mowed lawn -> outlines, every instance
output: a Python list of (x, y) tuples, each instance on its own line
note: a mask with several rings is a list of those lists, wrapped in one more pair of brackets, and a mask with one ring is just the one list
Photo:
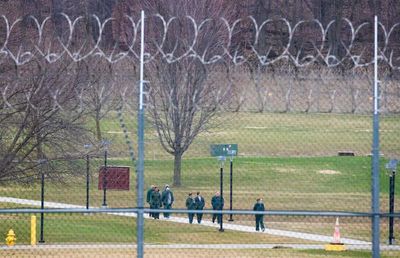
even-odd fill
[[(221, 143), (237, 143), (239, 147), (239, 156), (254, 156), (334, 156), (339, 151), (353, 151), (356, 155), (365, 156), (371, 152), (372, 136), (372, 115), (347, 114), (295, 113), (262, 113), (240, 112), (236, 113), (222, 112), (213, 119), (208, 130), (197, 137), (185, 155), (188, 158), (208, 157), (210, 153), (210, 144)], [(381, 152), (387, 156), (400, 156), (400, 115), (380, 115), (380, 128)], [(112, 143), (110, 147), (114, 154), (128, 156), (126, 141), (116, 114), (110, 113), (108, 118), (102, 121), (102, 130), (105, 137), (111, 139)], [(171, 159), (170, 155), (165, 152), (160, 145), (157, 135), (150, 121), (147, 121), (145, 134), (146, 154), (146, 159)], [(135, 115), (124, 115), (128, 135), (133, 142), (137, 142), (137, 123)], [(89, 127), (94, 127), (89, 119), (88, 123)]]
[[(286, 248), (266, 249), (191, 249), (157, 248), (153, 246), (150, 248), (145, 248), (145, 257), (183, 257), (181, 258), (191, 257), (195, 258), (206, 257), (220, 258), (225, 257), (240, 257), (253, 258), (266, 257), (285, 258), (289, 257), (304, 258), (367, 258), (372, 257), (371, 252), (367, 251), (358, 251), (332, 252), (321, 250), (302, 250)], [(136, 249), (132, 247), (131, 248), (125, 247), (109, 247), (101, 249), (87, 248), (78, 249), (70, 248), (64, 248), (60, 249), (54, 248), (50, 249), (24, 250), (17, 250), (13, 249), (0, 251), (5, 257), (55, 257), (98, 258), (119, 257), (121, 258), (136, 257)], [(399, 253), (395, 251), (382, 251), (379, 256), (383, 258), (395, 257), (399, 257)]]
[[(241, 112), (237, 113), (221, 112), (212, 123), (214, 127), (197, 137), (185, 155), (182, 167), (182, 187), (175, 189), (177, 200), (175, 207), (183, 207), (188, 192), (201, 190), (208, 200), (219, 187), (219, 168), (216, 159), (210, 157), (210, 144), (221, 143), (237, 143), (239, 147), (239, 156), (234, 159), (234, 208), (249, 208), (257, 197), (264, 197), (267, 207), (273, 209), (370, 211), (371, 158), (367, 155), (371, 153), (372, 137), (372, 116), (348, 114), (260, 113)], [(156, 184), (160, 187), (172, 183), (173, 157), (165, 152), (160, 145), (155, 131), (148, 120), (146, 124), (145, 169), (146, 188), (151, 184)], [(380, 133), (382, 158), (381, 170), (382, 211), (386, 211), (388, 187), (388, 178), (384, 166), (388, 159), (400, 157), (400, 115), (381, 116), (381, 129)], [(102, 122), (102, 129), (105, 137), (111, 139), (109, 164), (134, 166), (128, 157), (128, 148), (116, 114), (110, 113), (108, 118)], [(84, 167), (82, 167), (82, 176), (79, 180), (71, 179), (74, 189), (55, 198), (61, 201), (84, 204)], [(109, 195), (114, 196), (116, 201), (110, 201), (110, 205), (117, 207), (136, 206), (135, 192), (114, 192)], [(91, 194), (93, 205), (101, 205), (101, 192), (96, 190), (97, 184), (96, 178), (98, 167), (102, 164), (102, 160), (92, 160), (93, 183)], [(136, 118), (134, 114), (124, 116), (128, 135), (132, 141), (136, 143)], [(357, 157), (337, 157), (338, 151), (353, 151)], [(228, 176), (229, 162), (225, 163), (225, 194), (227, 193), (229, 180)], [(49, 195), (55, 197), (64, 187), (58, 186)], [(25, 195), (31, 196), (32, 192), (28, 190)], [(135, 186), (133, 176), (131, 186)]]
[[(44, 214), (44, 240), (48, 243), (56, 244), (69, 243), (136, 243), (136, 218), (122, 216), (110, 214), (97, 214)], [(145, 242), (153, 244), (238, 244), (293, 243), (301, 244), (304, 243), (318, 243), (300, 239), (268, 235), (266, 234), (257, 234), (228, 230), (222, 234), (216, 228), (206, 227), (195, 224), (191, 225), (150, 219), (145, 221)], [(40, 214), (0, 214), (0, 234), (5, 238), (9, 229), (13, 229), (16, 235), (18, 244), (30, 244), (30, 224), (31, 216), (35, 215), (37, 219), (37, 240), (40, 240)], [(19, 208), (22, 206), (16, 205), (8, 205), (8, 207)], [(0, 204), (0, 208), (5, 208), (5, 204)], [(210, 219), (205, 215), (205, 219)]]
[[(367, 258), (372, 257), (371, 252), (367, 251), (358, 251), (332, 252), (321, 250), (302, 250), (286, 248), (268, 249), (191, 249), (157, 248), (153, 246), (150, 248), (145, 248), (145, 257), (183, 257), (181, 258), (191, 257), (195, 258), (206, 257), (220, 258), (224, 257), (242, 257), (251, 258), (268, 257), (285, 258), (289, 257), (304, 258)], [(101, 248), (103, 249), (85, 248), (80, 249), (68, 248), (57, 249), (55, 248), (50, 249), (24, 250), (17, 250), (13, 249), (0, 251), (5, 257), (56, 257), (99, 258), (118, 257), (123, 258), (136, 256), (136, 249), (122, 247), (118, 248), (114, 247)], [(384, 258), (395, 257), (399, 257), (399, 253), (395, 251), (382, 251), (380, 257)]]
[[(257, 197), (263, 197), (268, 210), (314, 210), (368, 212), (370, 209), (371, 157), (336, 157), (294, 157), (286, 158), (236, 157), (233, 162), (233, 209), (251, 209)], [(174, 208), (185, 208), (185, 202), (188, 193), (200, 191), (206, 199), (206, 208), (210, 208), (210, 201), (212, 196), (220, 187), (219, 165), (215, 158), (202, 158), (200, 159), (185, 159), (182, 164), (182, 187), (172, 187), (175, 197)], [(84, 167), (81, 176), (70, 178), (64, 182), (45, 181), (45, 200), (51, 201), (82, 205), (86, 205), (86, 183)], [(162, 189), (166, 183), (172, 185), (172, 178), (173, 160), (146, 160), (145, 165), (145, 183), (147, 188), (152, 184), (158, 185)], [(107, 204), (111, 207), (136, 207), (135, 177), (134, 168), (131, 168), (130, 191), (107, 190)], [(35, 185), (25, 185), (11, 184), (0, 187), (0, 196), (6, 196), (27, 199), (40, 200), (40, 185), (38, 181)], [(101, 206), (103, 198), (103, 191), (98, 189), (98, 176), (97, 169), (101, 164), (102, 160), (93, 160), (91, 164), (92, 168), (92, 178), (90, 190), (90, 206), (95, 207)], [(381, 192), (381, 211), (387, 211), (388, 186), (389, 180), (385, 167), (386, 159), (382, 157), (380, 170)], [(229, 197), (229, 162), (226, 163), (224, 175), (224, 194), (227, 208)], [(119, 165), (128, 166), (133, 163), (126, 159), (113, 159), (107, 162), (111, 165)], [(396, 208), (398, 203), (398, 198), (396, 198)], [(399, 183), (399, 176), (395, 181)], [(398, 190), (396, 196), (400, 195)]]
[[(213, 121), (216, 127), (199, 136), (185, 155), (182, 165), (182, 187), (171, 187), (175, 195), (174, 208), (184, 208), (188, 192), (201, 191), (206, 199), (206, 208), (211, 208), (210, 199), (219, 188), (219, 166), (217, 160), (209, 156), (209, 145), (216, 143), (239, 143), (239, 156), (233, 160), (233, 209), (252, 209), (256, 198), (263, 197), (267, 210), (310, 210), (370, 212), (371, 192), (371, 159), (368, 155), (371, 149), (372, 133), (372, 116), (323, 114), (283, 114), (225, 113)], [(135, 219), (104, 215), (46, 215), (46, 235), (49, 242), (57, 243), (68, 242), (135, 242)], [(302, 242), (298, 239), (280, 238), (228, 231), (222, 236), (212, 228), (146, 220), (146, 241), (150, 243), (243, 243), (245, 238), (251, 243), (281, 243)], [(131, 189), (127, 191), (107, 191), (107, 202), (110, 207), (136, 207), (135, 174), (134, 164), (128, 158), (128, 149), (116, 116), (112, 115), (102, 123), (103, 131), (111, 141), (109, 165), (131, 166)], [(173, 159), (161, 149), (154, 131), (147, 122), (146, 137), (145, 188), (154, 183), (161, 187), (172, 182)], [(388, 159), (400, 154), (400, 120), (398, 116), (382, 117), (381, 126), (382, 159), (380, 164), (381, 194), (381, 210), (385, 213), (388, 209), (388, 177), (384, 166)], [(64, 182), (45, 180), (45, 200), (50, 201), (85, 205), (85, 165), (81, 160), (81, 176), (69, 177)], [(329, 235), (333, 232), (334, 218), (308, 217), (274, 217), (265, 218), (268, 227)], [(34, 185), (9, 184), (0, 186), (0, 196), (40, 200), (40, 185), (37, 181)], [(370, 240), (370, 221), (366, 219), (343, 218), (342, 236)], [(1, 232), (6, 232), (10, 226), (24, 232), (19, 241), (27, 242), (29, 215), (2, 215)], [(103, 163), (102, 159), (91, 159), (90, 205), (97, 208), (102, 204), (103, 192), (97, 189), (98, 179), (98, 169)], [(229, 161), (225, 163), (224, 186), (225, 208), (229, 208)], [(128, 136), (136, 143), (136, 117), (126, 117)], [(235, 216), (235, 223), (253, 225), (253, 216)], [(356, 157), (337, 157), (337, 151), (354, 151)], [(382, 224), (382, 243), (388, 229)], [(396, 196), (396, 211), (400, 206), (398, 190)], [(12, 204), (2, 204), (0, 208), (14, 208)]]
[[(284, 158), (252, 158), (238, 157), (234, 162), (233, 208), (251, 210), (256, 197), (263, 197), (267, 210), (311, 210), (368, 212), (370, 208), (370, 157), (306, 157)], [(86, 241), (103, 242), (106, 235), (113, 236), (115, 242), (131, 239), (135, 236), (135, 219), (108, 215), (92, 216), (64, 215), (68, 220), (55, 219), (56, 215), (46, 215), (46, 226), (52, 228), (46, 231), (55, 232), (54, 242)], [(219, 166), (214, 158), (184, 160), (183, 165), (182, 187), (176, 188), (172, 187), (175, 195), (175, 208), (184, 208), (188, 191), (201, 191), (206, 199), (206, 208), (210, 209), (210, 198), (219, 187)], [(148, 228), (148, 242), (163, 243), (176, 239), (180, 243), (188, 243), (193, 236), (199, 242), (213, 243), (217, 241), (212, 233), (215, 229), (196, 227), (165, 222), (146, 221), (146, 225), (154, 225), (154, 228)], [(302, 232), (332, 235), (335, 218), (330, 217), (276, 216), (267, 216), (265, 219), (267, 227)], [(84, 206), (86, 198), (85, 181), (84, 177), (72, 179), (64, 183), (46, 182), (45, 199), (49, 201), (78, 204)], [(161, 161), (146, 161), (146, 185), (155, 184), (162, 186), (166, 183), (171, 183), (172, 161), (165, 160)], [(366, 218), (341, 218), (342, 236), (368, 241), (370, 240), (370, 220)], [(107, 202), (110, 207), (136, 207), (136, 194), (134, 188), (135, 177), (132, 172), (131, 177), (131, 191), (107, 191)], [(40, 200), (40, 185), (29, 187), (11, 185), (1, 188), (1, 196)], [(384, 167), (386, 161), (381, 159), (381, 210), (386, 212), (388, 205), (388, 180)], [(93, 175), (90, 199), (92, 206), (99, 207), (102, 203), (103, 192), (97, 189), (97, 177)], [(254, 222), (253, 216), (235, 216), (235, 223), (252, 226)], [(229, 178), (226, 172), (224, 180), (224, 194), (226, 202), (225, 208), (229, 209)], [(387, 238), (387, 220), (382, 220), (381, 232), (383, 243)], [(109, 163), (117, 165), (129, 165), (130, 161), (113, 159)], [(243, 233), (231, 231), (239, 242)], [(226, 243), (236, 243), (233, 237), (226, 239)], [(286, 239), (282, 242), (301, 241), (300, 239)], [(11, 208), (13, 205), (3, 203), (2, 208)], [(400, 208), (399, 198), (396, 198), (396, 209)], [(248, 240), (258, 243), (257, 236)], [(15, 222), (11, 215), (8, 226)], [(399, 230), (395, 230), (395, 236), (400, 238)], [(210, 215), (205, 215), (204, 220), (210, 220)], [(78, 240), (75, 235), (85, 236)], [(124, 238), (124, 233), (131, 238)], [(400, 225), (396, 220), (396, 228)], [(27, 217), (24, 223), (28, 223)], [(70, 235), (63, 239), (64, 235)]]

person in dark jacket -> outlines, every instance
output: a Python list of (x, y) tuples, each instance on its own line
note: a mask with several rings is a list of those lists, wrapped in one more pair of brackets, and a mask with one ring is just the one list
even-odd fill
[[(203, 197), (200, 194), (200, 192), (197, 192), (197, 196), (195, 198), (195, 202), (196, 210), (203, 210), (205, 205), (205, 201)], [(203, 213), (196, 213), (197, 220), (198, 224), (200, 224), (202, 220)]]
[[(150, 189), (148, 189), (146, 197), (146, 201), (149, 205), (151, 209), (151, 207), (150, 202), (152, 193), (154, 190), (155, 186), (153, 185), (151, 185)], [(153, 215), (150, 211), (149, 216), (152, 217), (153, 217)]]
[[(160, 209), (162, 205), (161, 199), (161, 195), (158, 187), (155, 187), (154, 190), (151, 195), (150, 202), (150, 208), (153, 209)], [(159, 219), (159, 212), (152, 212), (154, 219)]]
[[(222, 210), (224, 206), (224, 199), (220, 196), (220, 192), (217, 191), (215, 195), (212, 197), (211, 202), (211, 203), (213, 210)], [(219, 225), (220, 224), (222, 220), (222, 214), (213, 214), (212, 219), (212, 221), (214, 224), (216, 217)]]
[[(189, 192), (188, 197), (186, 200), (186, 206), (188, 210), (195, 210), (196, 207), (195, 202), (192, 196), (192, 193), (190, 193)], [(191, 225), (193, 221), (194, 213), (188, 213), (189, 221), (189, 222)]]
[[(259, 231), (261, 226), (261, 229), (264, 233), (265, 229), (263, 219), (264, 215), (257, 215), (259, 214), (255, 215), (256, 229), (256, 231)], [(265, 206), (264, 208), (263, 200), (260, 198), (258, 198), (253, 208), (253, 211), (265, 211)]]
[[(169, 185), (166, 185), (164, 190), (162, 193), (161, 200), (165, 210), (167, 210), (171, 209), (172, 205), (174, 201), (174, 196), (172, 191), (170, 190)], [(168, 218), (170, 217), (170, 213), (168, 212), (164, 212), (164, 218)]]

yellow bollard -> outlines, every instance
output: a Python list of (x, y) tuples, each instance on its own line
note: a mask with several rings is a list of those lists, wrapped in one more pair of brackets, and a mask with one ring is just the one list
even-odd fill
[(6, 245), (10, 247), (14, 246), (16, 242), (16, 238), (17, 239), (15, 234), (13, 230), (14, 229), (10, 229), (8, 232), (7, 236), (5, 240), (6, 240)]
[(37, 225), (36, 221), (36, 217), (37, 216), (33, 215), (31, 217), (31, 245), (34, 246), (36, 245), (36, 225)]

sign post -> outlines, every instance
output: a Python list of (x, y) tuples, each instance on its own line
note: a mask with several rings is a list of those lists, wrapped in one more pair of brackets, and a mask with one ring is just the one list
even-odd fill
[(103, 208), (107, 208), (107, 201), (106, 197), (107, 193), (107, 165), (108, 151), (108, 147), (110, 143), (109, 141), (103, 139), (102, 144), (104, 147), (104, 167), (105, 171), (104, 171), (102, 180), (103, 182), (103, 201), (102, 206)]
[[(89, 203), (90, 197), (89, 193), (90, 185), (90, 159), (89, 152), (88, 153), (87, 151), (86, 157), (86, 209), (89, 209)], [(84, 147), (86, 150), (89, 151), (89, 150), (92, 146), (91, 144), (85, 144)]]
[[(42, 165), (48, 161), (45, 159), (39, 159), (38, 161), (41, 174), (41, 209), (43, 212), (44, 207), (44, 203), (45, 187), (45, 176)], [(45, 243), (44, 236), (44, 213), (42, 212), (40, 214), (40, 236), (39, 243)]]
[[(223, 200), (223, 169), (226, 158), (225, 156), (219, 156), (218, 158), (220, 165), (220, 204), (220, 211), (224, 210), (223, 209), (223, 204), (222, 206)], [(223, 225), (223, 215), (222, 213), (219, 215), (220, 219), (220, 226), (219, 230), (220, 232), (224, 232)]]
[(389, 222), (389, 235), (388, 244), (390, 245), (394, 244), (394, 239), (395, 241), (394, 234), (394, 219), (393, 215), (394, 211), (394, 205), (395, 185), (395, 176), (398, 162), (399, 161), (395, 159), (391, 159), (386, 165), (386, 169), (390, 170), (389, 171), (389, 215), (390, 213)]
[[(233, 156), (237, 156), (238, 150), (238, 145), (236, 144), (214, 144), (210, 146), (210, 148), (211, 156), (218, 157), (218, 159), (221, 162), (223, 156), (225, 162), (226, 157), (229, 156), (230, 158), (230, 208), (229, 206), (230, 211), (232, 211), (233, 197)], [(223, 167), (221, 167), (221, 181), (222, 182), (223, 178)], [(232, 214), (232, 212), (229, 217), (228, 221), (233, 221)], [(222, 184), (221, 182), (221, 188), (220, 192), (222, 197), (223, 186), (223, 182)]]
[[(237, 147), (236, 149), (227, 151), (229, 152), (227, 153), (230, 154), (230, 211), (232, 211), (233, 195), (233, 156), (236, 156), (237, 152)], [(234, 214), (230, 213), (228, 221), (232, 222), (233, 221), (233, 215)]]
[(105, 172), (103, 174), (103, 200), (102, 207), (105, 208), (107, 207), (106, 195), (107, 193), (107, 161), (108, 151), (106, 147), (104, 155), (104, 164)]

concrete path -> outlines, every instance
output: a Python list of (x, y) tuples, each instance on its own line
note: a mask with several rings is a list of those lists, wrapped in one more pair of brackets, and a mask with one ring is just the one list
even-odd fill
[[(295, 238), (305, 240), (321, 242), (326, 243), (330, 243), (334, 237), (328, 236), (318, 234), (314, 234), (291, 231), (285, 230), (271, 229), (267, 228), (264, 232), (256, 232), (253, 226), (248, 226), (229, 223), (224, 223), (224, 229), (239, 231), (244, 232), (249, 232), (257, 234), (267, 234), (277, 236)], [(41, 202), (39, 201), (31, 200), (8, 197), (0, 197), (0, 202), (6, 203), (10, 203), (33, 206), (39, 206), (40, 208)], [(61, 203), (52, 202), (44, 201), (45, 208), (85, 208), (84, 206)], [(341, 238), (342, 243), (349, 245), (360, 245), (369, 246), (372, 244), (370, 242), (353, 239), (345, 238)], [(165, 219), (160, 216), (160, 220), (164, 220), (170, 222), (181, 223), (188, 224), (188, 219), (181, 217), (170, 217), (169, 219)], [(125, 213), (111, 212), (107, 214), (110, 214), (120, 216), (132, 217), (136, 217), (136, 213)], [(215, 224), (209, 221), (202, 221), (201, 225), (210, 227), (219, 228), (219, 226), (216, 222)], [(145, 216), (146, 219), (151, 219), (147, 216)]]

